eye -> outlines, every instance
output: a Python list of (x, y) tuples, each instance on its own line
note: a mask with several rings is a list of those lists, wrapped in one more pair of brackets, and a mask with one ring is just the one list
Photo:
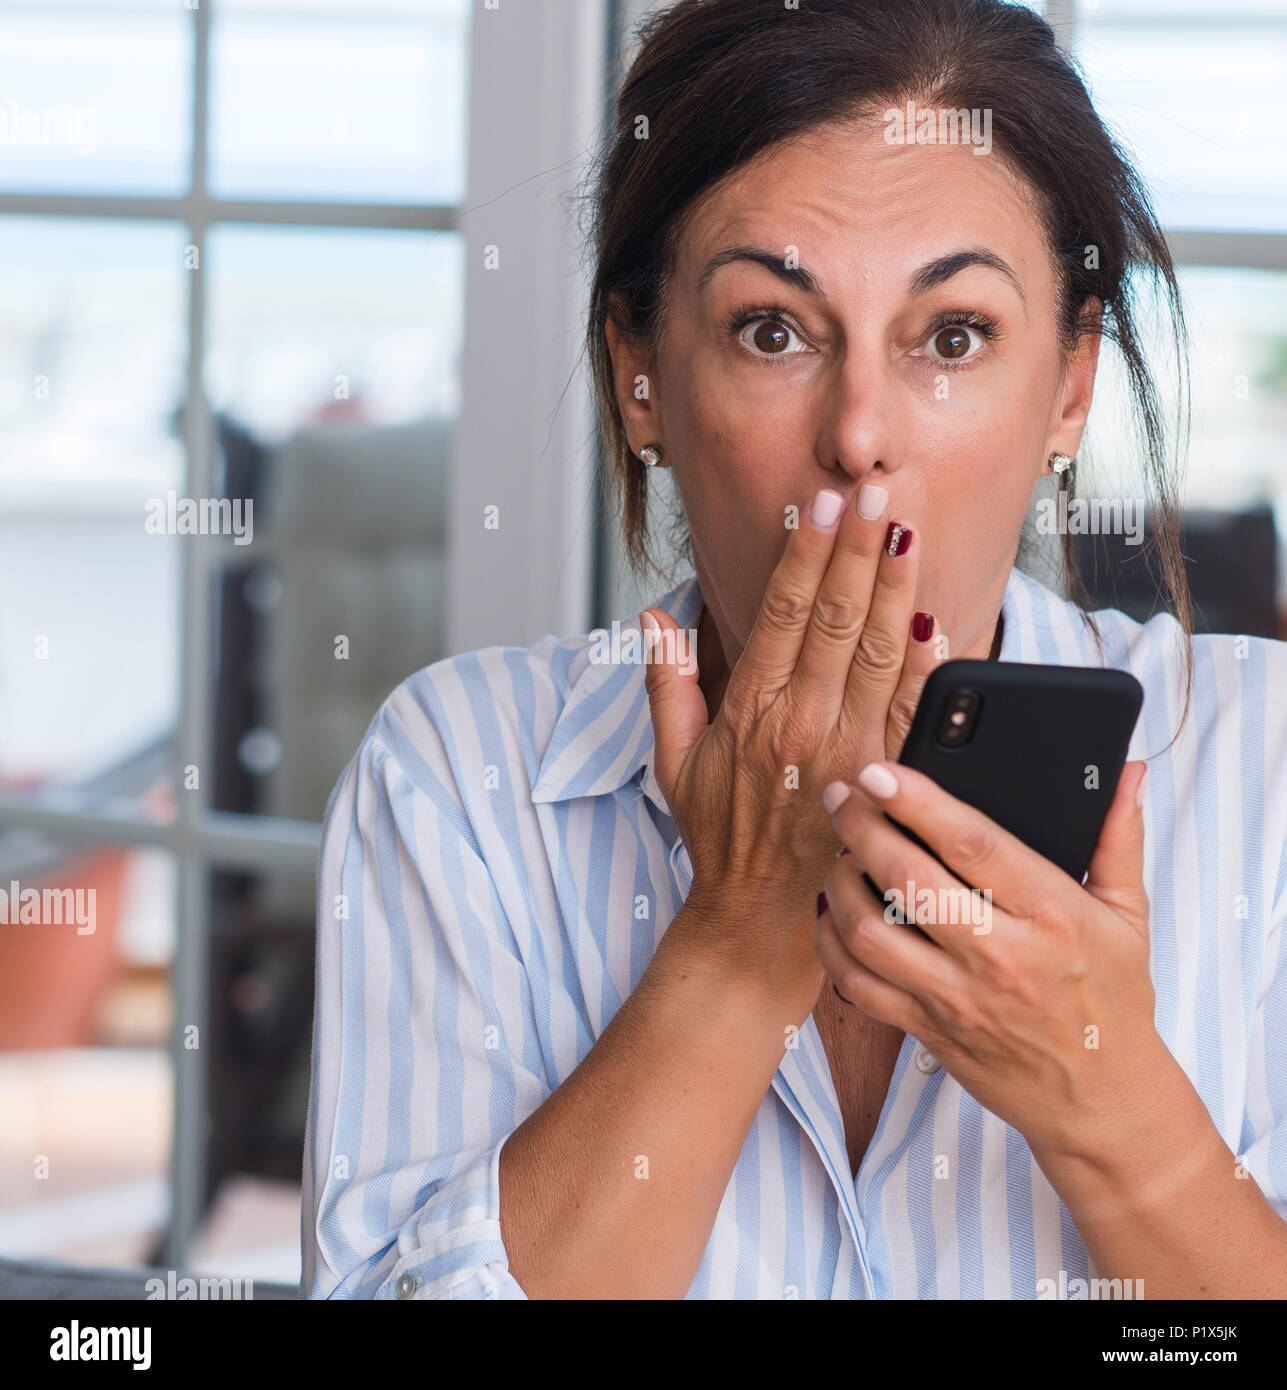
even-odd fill
[(976, 355), (985, 344), (989, 334), (985, 325), (981, 323), (961, 321), (937, 325), (925, 343), (925, 354), (933, 360), (952, 363), (962, 362)]
[(762, 357), (785, 357), (808, 349), (797, 331), (777, 315), (758, 312), (745, 315), (734, 325), (738, 332), (738, 338), (754, 355)]

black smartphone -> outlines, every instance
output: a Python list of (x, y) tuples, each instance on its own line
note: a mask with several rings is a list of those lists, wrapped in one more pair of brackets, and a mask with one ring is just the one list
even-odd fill
[(955, 797), (970, 804), (1082, 883), (1104, 821), (1118, 784), (1143, 699), (1142, 686), (1131, 674), (1116, 670), (953, 659), (938, 667), (927, 680), (899, 761), (922, 772)]

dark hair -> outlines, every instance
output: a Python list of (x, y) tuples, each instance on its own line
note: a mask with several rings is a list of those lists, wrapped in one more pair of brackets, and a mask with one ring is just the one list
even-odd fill
[[(993, 0), (797, 0), (681, 0), (649, 16), (638, 29), (639, 49), (619, 91), (591, 197), (594, 272), (589, 309), (588, 348), (608, 463), (606, 508), (615, 496), (628, 559), (636, 574), (658, 570), (650, 554), (646, 468), (629, 448), (619, 408), (605, 329), (609, 315), (635, 343), (657, 343), (663, 326), (666, 292), (688, 213), (699, 195), (770, 146), (828, 122), (871, 116), (912, 99), (926, 108), (992, 109), (992, 143), (1033, 192), (1047, 231), (1059, 281), (1058, 332), (1065, 354), (1077, 346), (1089, 298), (1101, 301), (1103, 337), (1116, 345), (1124, 364), (1155, 515), (1152, 539), (1144, 549), (1158, 570), (1183, 634), (1186, 657), (1185, 713), (1192, 683), (1191, 607), (1180, 542), (1177, 465), (1170, 465), (1160, 399), (1145, 359), (1136, 318), (1137, 272), (1143, 272), (1170, 314), (1179, 383), (1179, 459), (1188, 439), (1187, 332), (1174, 264), (1141, 180), (1095, 112), (1083, 82), (1046, 22), (1024, 6)], [(1070, 593), (1102, 645), (1074, 559), (1071, 535), (1062, 544)]]

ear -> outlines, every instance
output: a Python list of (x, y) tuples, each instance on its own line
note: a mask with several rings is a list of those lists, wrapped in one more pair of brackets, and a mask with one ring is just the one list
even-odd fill
[(658, 393), (654, 370), (653, 352), (626, 334), (621, 325), (625, 318), (620, 293), (610, 296), (610, 306), (605, 325), (605, 335), (612, 362), (616, 399), (631, 447), (636, 454), (648, 444), (662, 442)]
[(1078, 342), (1065, 368), (1062, 395), (1048, 441), (1047, 453), (1059, 452), (1075, 458), (1079, 451), (1082, 435), (1091, 405), (1102, 333), (1102, 301), (1091, 297), (1081, 311)]

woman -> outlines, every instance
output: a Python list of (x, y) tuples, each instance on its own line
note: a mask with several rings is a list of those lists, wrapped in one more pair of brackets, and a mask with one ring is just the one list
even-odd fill
[[(1128, 270), (1160, 283), (1184, 340), (1174, 269), (1145, 197), (1041, 19), (995, 0), (682, 0), (646, 24), (599, 171), (589, 343), (631, 558), (646, 563), (648, 466), (673, 468), (695, 572), (640, 617), (651, 632), (696, 632), (696, 671), (680, 645), (612, 661), (589, 636), (470, 653), (426, 668), (393, 692), (331, 798), (321, 863), (317, 1011), (305, 1187), (304, 1293), (317, 1297), (1037, 1297), (1098, 1296), (1260, 1296), (1287, 1291), (1287, 719), (1287, 646), (1258, 639), (1190, 636), (1163, 429), (1136, 332)], [(1083, 885), (895, 761), (926, 676), (944, 656), (1129, 669), (1146, 690), (1127, 763)], [(1070, 488), (1104, 334), (1125, 359), (1162, 526), (1162, 573), (1176, 612), (1140, 625), (1111, 610), (1095, 622), (1013, 566), (1036, 478), (1055, 470)], [(883, 884), (964, 882), (992, 891), (991, 931), (917, 934), (886, 920), (863, 875)], [(940, 852), (949, 876), (883, 817), (885, 810)]]

